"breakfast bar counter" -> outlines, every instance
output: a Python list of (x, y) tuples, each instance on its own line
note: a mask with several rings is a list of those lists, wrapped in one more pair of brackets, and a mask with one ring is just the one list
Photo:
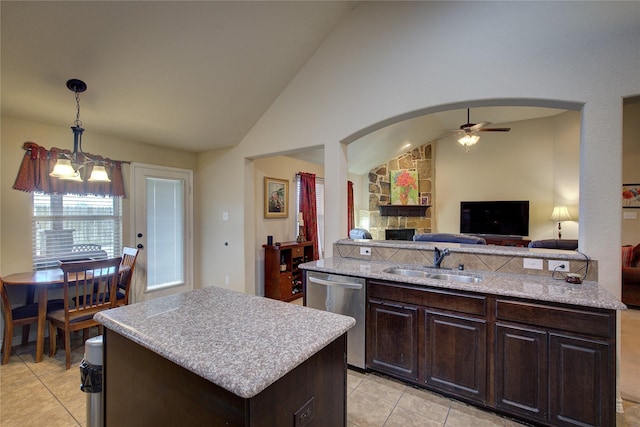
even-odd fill
[(105, 425), (308, 425), (313, 418), (315, 424), (324, 416), (333, 417), (323, 425), (343, 425), (346, 419), (346, 338), (346, 333), (356, 322), (352, 318), (215, 287), (201, 289), (98, 313), (95, 318), (105, 327), (104, 342)]

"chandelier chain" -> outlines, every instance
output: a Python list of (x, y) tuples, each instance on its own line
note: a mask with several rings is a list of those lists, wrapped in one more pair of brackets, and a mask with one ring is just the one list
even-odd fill
[(79, 92), (77, 91), (75, 91), (75, 97), (76, 101), (77, 111), (76, 119), (74, 123), (76, 126), (81, 127), (82, 123), (80, 120), (80, 107)]

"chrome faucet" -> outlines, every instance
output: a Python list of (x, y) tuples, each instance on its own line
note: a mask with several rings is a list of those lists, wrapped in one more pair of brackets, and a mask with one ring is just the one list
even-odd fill
[(448, 248), (443, 249), (442, 251), (435, 247), (434, 250), (434, 267), (437, 268), (441, 268), (441, 264), (443, 260), (446, 256), (450, 255), (450, 252)]

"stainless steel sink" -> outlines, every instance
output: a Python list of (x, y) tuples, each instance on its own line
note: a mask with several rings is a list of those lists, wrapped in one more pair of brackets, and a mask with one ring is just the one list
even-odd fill
[(483, 277), (473, 274), (464, 274), (453, 272), (437, 272), (425, 270), (411, 269), (397, 267), (393, 267), (383, 270), (387, 273), (411, 277), (419, 277), (439, 280), (452, 281), (466, 283), (480, 283)]

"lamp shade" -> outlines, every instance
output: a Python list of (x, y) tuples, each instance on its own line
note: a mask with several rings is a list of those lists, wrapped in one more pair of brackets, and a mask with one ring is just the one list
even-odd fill
[(106, 171), (105, 167), (102, 165), (95, 165), (93, 168), (92, 172), (88, 180), (90, 182), (111, 182)]
[(567, 221), (571, 220), (571, 217), (566, 206), (555, 206), (551, 215), (550, 220), (559, 222), (562, 221)]
[(58, 159), (55, 165), (53, 170), (50, 174), (50, 176), (60, 178), (74, 179), (77, 174), (72, 165), (70, 159)]

